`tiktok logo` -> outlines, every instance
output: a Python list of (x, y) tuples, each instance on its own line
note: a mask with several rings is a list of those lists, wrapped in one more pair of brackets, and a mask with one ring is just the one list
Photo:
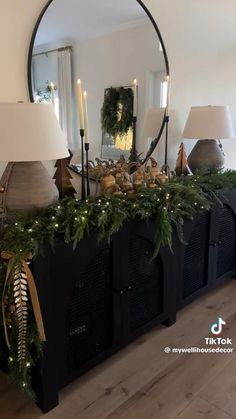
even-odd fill
[(210, 329), (212, 334), (216, 335), (220, 335), (222, 332), (223, 326), (227, 324), (226, 323), (220, 316), (217, 321), (217, 322), (212, 324)]

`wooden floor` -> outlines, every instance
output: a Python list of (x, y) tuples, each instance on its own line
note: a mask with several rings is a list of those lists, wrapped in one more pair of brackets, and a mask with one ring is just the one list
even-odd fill
[[(53, 419), (195, 419), (225, 419), (236, 418), (236, 285), (236, 281), (229, 281), (226, 285), (193, 303), (178, 313), (177, 323), (170, 328), (160, 326), (143, 336), (123, 350), (88, 373), (63, 390), (60, 395), (60, 405), (44, 416), (35, 405), (9, 386), (4, 375), (0, 375), (0, 419), (34, 419), (38, 418)], [(210, 336), (209, 329), (211, 323), (217, 320), (217, 316), (222, 316), (227, 323), (222, 336), (232, 338), (235, 349), (235, 354), (167, 354), (163, 351), (165, 347), (205, 347), (204, 338)]]

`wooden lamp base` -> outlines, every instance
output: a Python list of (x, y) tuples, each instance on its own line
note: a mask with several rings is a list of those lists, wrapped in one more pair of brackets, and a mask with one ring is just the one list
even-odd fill
[(46, 207), (59, 199), (59, 193), (52, 179), (46, 169), (41, 162), (37, 161), (35, 162), (20, 162), (8, 163), (0, 182), (0, 217), (16, 214), (23, 215), (27, 215), (40, 208)]

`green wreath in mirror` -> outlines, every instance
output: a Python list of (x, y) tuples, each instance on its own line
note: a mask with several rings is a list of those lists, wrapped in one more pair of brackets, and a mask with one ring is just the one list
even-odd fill
[(133, 116), (133, 92), (132, 88), (119, 87), (118, 88), (111, 87), (105, 90), (105, 94), (104, 101), (101, 112), (101, 123), (103, 132), (115, 137), (118, 135), (123, 136), (127, 134), (129, 130), (132, 126)]

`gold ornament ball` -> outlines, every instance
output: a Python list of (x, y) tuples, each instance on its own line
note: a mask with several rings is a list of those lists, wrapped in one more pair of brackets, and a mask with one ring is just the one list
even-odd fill
[(4, 186), (0, 186), (0, 193), (3, 193), (5, 191), (5, 187)]
[(167, 182), (168, 180), (168, 176), (163, 173), (160, 173), (157, 177), (158, 182), (161, 184), (163, 184)]

